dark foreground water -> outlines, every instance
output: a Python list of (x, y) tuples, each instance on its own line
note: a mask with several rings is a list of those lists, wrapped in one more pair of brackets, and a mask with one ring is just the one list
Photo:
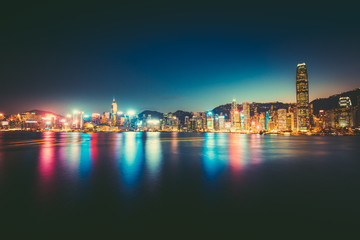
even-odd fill
[(93, 235), (105, 236), (109, 234), (119, 237), (125, 235), (166, 236), (170, 239), (180, 236), (190, 237), (194, 235), (212, 237), (231, 236), (235, 238), (262, 236), (268, 238), (283, 235), (289, 239), (299, 236), (307, 237), (346, 236), (357, 233), (360, 221), (360, 137), (269, 136), (216, 133), (95, 133), (91, 134), (75, 133), (18, 133), (1, 132), (0, 140), (0, 231), (9, 234), (34, 234), (55, 236), (79, 233), (84, 236)]

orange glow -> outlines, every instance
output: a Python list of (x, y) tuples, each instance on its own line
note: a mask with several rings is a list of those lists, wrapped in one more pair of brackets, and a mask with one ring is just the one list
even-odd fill
[(241, 136), (239, 135), (232, 134), (231, 136), (230, 134), (230, 142), (233, 143), (229, 145), (229, 163), (232, 171), (236, 174), (237, 174), (241, 171), (243, 167), (242, 156), (242, 148), (241, 143), (239, 137)]
[(85, 123), (84, 126), (86, 128), (94, 128), (94, 125), (90, 123)]

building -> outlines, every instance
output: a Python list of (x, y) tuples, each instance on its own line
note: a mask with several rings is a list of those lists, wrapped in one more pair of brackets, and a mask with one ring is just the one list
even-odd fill
[(248, 102), (244, 102), (243, 104), (243, 108), (244, 124), (244, 128), (243, 128), (245, 131), (250, 130), (250, 106)]
[(294, 131), (295, 129), (294, 113), (289, 111), (286, 116), (286, 127), (288, 131)]
[(113, 98), (113, 101), (111, 106), (110, 117), (110, 125), (112, 126), (116, 126), (116, 122), (117, 110), (117, 103), (115, 102), (115, 98)]
[(240, 113), (237, 106), (236, 101), (237, 100), (233, 99), (231, 107), (230, 118), (231, 116), (231, 125), (234, 130), (240, 130)]
[(278, 109), (277, 114), (278, 112), (278, 131), (286, 131), (287, 129), (287, 113), (286, 109)]
[(72, 128), (77, 129), (82, 129), (83, 127), (84, 122), (83, 117), (84, 112), (83, 111), (79, 111), (75, 110), (73, 112), (73, 117)]
[(91, 122), (92, 122), (96, 124), (100, 124), (101, 115), (98, 113), (92, 113), (91, 116)]
[(339, 100), (339, 109), (337, 109), (337, 111), (338, 127), (350, 127), (354, 124), (352, 123), (351, 108), (351, 101), (349, 97), (340, 97)]
[(266, 129), (266, 120), (265, 115), (264, 113), (260, 113), (259, 119), (260, 129), (261, 131), (265, 131)]
[(225, 129), (225, 116), (223, 115), (221, 115), (217, 118), (219, 118), (219, 129), (220, 131), (224, 131)]
[(298, 125), (297, 123), (298, 130), (302, 131), (307, 130), (310, 128), (310, 124), (309, 103), (309, 98), (308, 77), (307, 68), (305, 63), (302, 63), (297, 65), (296, 76), (296, 89), (297, 111), (297, 119)]
[(207, 118), (207, 129), (210, 130), (214, 130), (214, 120), (212, 112), (208, 112), (207, 116), (206, 120)]

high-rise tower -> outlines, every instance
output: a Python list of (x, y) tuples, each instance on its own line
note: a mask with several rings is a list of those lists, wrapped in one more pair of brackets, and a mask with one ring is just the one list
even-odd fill
[(308, 130), (310, 125), (309, 112), (309, 96), (308, 81), (308, 77), (307, 68), (305, 63), (302, 63), (297, 65), (296, 76), (296, 90), (297, 108), (298, 130)]
[(244, 121), (244, 130), (250, 130), (250, 106), (248, 102), (245, 102), (241, 105), (243, 105), (243, 109)]
[(111, 106), (110, 117), (110, 123), (112, 126), (116, 126), (116, 121), (117, 107), (117, 103), (115, 102), (115, 98), (113, 98), (113, 101)]
[(231, 119), (231, 127), (235, 129), (236, 130), (240, 130), (240, 114), (238, 109), (237, 104), (235, 99), (233, 99), (233, 102), (232, 102), (230, 115)]

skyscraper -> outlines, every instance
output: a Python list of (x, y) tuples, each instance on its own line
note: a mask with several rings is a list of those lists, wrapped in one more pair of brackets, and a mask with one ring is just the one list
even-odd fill
[(286, 116), (287, 114), (286, 109), (278, 109), (277, 114), (278, 112), (278, 131), (286, 131), (287, 129), (286, 120)]
[(297, 108), (298, 130), (308, 130), (310, 122), (309, 121), (309, 96), (308, 81), (308, 77), (306, 65), (305, 63), (302, 63), (297, 65), (296, 76), (296, 90)]
[(250, 130), (250, 106), (248, 102), (244, 102), (243, 104), (243, 108), (244, 122), (244, 130)]
[(233, 129), (236, 130), (240, 130), (240, 114), (238, 109), (237, 104), (235, 99), (233, 99), (233, 102), (232, 102), (230, 115), (231, 119), (231, 124)]
[(113, 101), (111, 106), (110, 117), (110, 123), (112, 126), (116, 126), (116, 121), (117, 107), (117, 103), (115, 102), (115, 98), (113, 98)]
[(349, 127), (353, 125), (351, 120), (352, 120), (350, 107), (352, 106), (351, 99), (348, 97), (340, 97), (339, 100), (339, 106), (340, 108), (336, 110), (338, 121), (338, 126), (341, 127)]

